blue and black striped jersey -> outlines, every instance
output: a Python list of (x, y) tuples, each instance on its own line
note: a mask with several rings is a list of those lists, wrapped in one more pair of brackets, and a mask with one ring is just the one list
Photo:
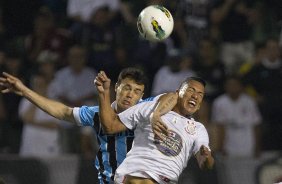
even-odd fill
[[(117, 168), (122, 162), (125, 158), (127, 153), (131, 148), (134, 137), (134, 132), (130, 130), (125, 131), (120, 133), (110, 135), (103, 132), (99, 119), (99, 106), (83, 106), (79, 108), (74, 108), (74, 116), (76, 120), (80, 125), (85, 126), (91, 126), (94, 128), (99, 146), (99, 148), (94, 164), (98, 172), (98, 178), (100, 184), (113, 183), (114, 175)], [(154, 99), (153, 96), (142, 101), (150, 101)]]

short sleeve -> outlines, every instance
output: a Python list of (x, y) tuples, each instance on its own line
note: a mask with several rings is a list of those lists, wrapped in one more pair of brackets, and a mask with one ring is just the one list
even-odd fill
[(99, 107), (97, 106), (90, 106), (92, 107), (87, 106), (84, 106), (80, 107), (75, 107), (73, 110), (74, 120), (75, 118), (76, 123), (80, 126), (93, 126), (94, 124), (94, 117), (95, 113), (98, 113), (99, 109)]
[(152, 100), (154, 101), (148, 101), (140, 103), (118, 114), (119, 118), (121, 121), (127, 128), (132, 130), (135, 129), (138, 123), (147, 123), (151, 122), (149, 120), (150, 115), (152, 112), (154, 108), (157, 103), (157, 100)]
[(197, 133), (198, 134), (196, 139), (194, 143), (194, 147), (193, 152), (195, 154), (199, 151), (201, 146), (203, 145), (208, 148), (210, 149), (209, 144), (209, 138), (206, 128), (202, 125), (200, 125), (200, 126)]

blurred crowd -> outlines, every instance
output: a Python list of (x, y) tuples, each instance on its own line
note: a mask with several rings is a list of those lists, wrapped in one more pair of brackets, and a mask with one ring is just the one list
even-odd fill
[[(1, 0), (0, 5), (0, 70), (16, 76), (39, 94), (58, 100), (70, 106), (97, 105), (97, 92), (93, 83), (97, 71), (104, 70), (112, 80), (113, 85), (121, 69), (129, 66), (140, 67), (147, 73), (149, 80), (144, 97), (154, 96), (158, 94), (176, 90), (178, 86), (185, 77), (197, 75), (203, 77), (207, 83), (205, 100), (196, 118), (205, 125), (210, 133), (212, 150), (227, 156), (259, 157), (261, 151), (274, 150), (282, 150), (282, 62), (281, 58), (282, 30), (282, 2), (278, 0), (180, 0), (176, 1), (150, 0), (36, 0), (29, 1), (15, 0)], [(40, 156), (53, 156), (65, 153), (78, 153), (90, 158), (95, 156), (95, 144), (92, 129), (74, 127), (67, 123), (52, 118), (19, 96), (12, 94), (0, 95), (0, 153)], [(171, 11), (175, 23), (172, 35), (163, 42), (151, 43), (141, 38), (137, 32), (136, 22), (139, 12), (150, 4), (162, 4)]]

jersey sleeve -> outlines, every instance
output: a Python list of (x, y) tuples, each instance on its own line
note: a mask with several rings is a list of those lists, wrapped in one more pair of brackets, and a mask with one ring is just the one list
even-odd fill
[(76, 121), (77, 125), (82, 126), (94, 126), (94, 117), (95, 113), (98, 113), (99, 109), (99, 107), (97, 106), (90, 106), (92, 107), (87, 106), (84, 106), (80, 107), (76, 107), (73, 109), (73, 113), (75, 121)]
[(134, 106), (118, 114), (119, 118), (121, 121), (127, 128), (132, 130), (135, 129), (139, 122), (140, 123), (149, 123), (150, 121), (150, 115), (152, 112), (154, 108), (157, 103), (157, 99), (156, 99), (152, 101), (145, 101)]
[(208, 148), (210, 149), (209, 144), (209, 138), (206, 128), (202, 125), (200, 125), (200, 126), (197, 133), (198, 134), (196, 139), (194, 143), (194, 147), (193, 152), (195, 154), (199, 151), (201, 146), (203, 145)]

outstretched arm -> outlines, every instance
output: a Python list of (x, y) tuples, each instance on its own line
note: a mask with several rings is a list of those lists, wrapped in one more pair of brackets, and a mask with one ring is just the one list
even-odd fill
[(5, 72), (3, 72), (3, 77), (0, 77), (0, 85), (5, 88), (0, 91), (3, 93), (14, 93), (18, 95), (22, 96), (26, 98), (32, 103), (34, 104), (47, 113), (54, 117), (58, 119), (65, 120), (71, 122), (75, 122), (72, 112), (72, 108), (69, 107), (63, 104), (56, 101), (54, 101), (40, 95), (32, 90), (26, 86), (17, 78), (16, 77)]
[(211, 154), (211, 150), (203, 145), (202, 145), (200, 149), (196, 154), (197, 155), (195, 155), (198, 162), (199, 167), (202, 169), (212, 169), (214, 164), (214, 159)]
[(101, 124), (104, 132), (110, 134), (116, 133), (119, 132), (124, 131), (127, 129), (125, 125), (121, 122), (117, 115), (111, 106), (110, 97), (110, 84), (111, 80), (107, 77), (104, 71), (100, 71), (94, 81), (96, 87), (99, 94), (99, 115)]

